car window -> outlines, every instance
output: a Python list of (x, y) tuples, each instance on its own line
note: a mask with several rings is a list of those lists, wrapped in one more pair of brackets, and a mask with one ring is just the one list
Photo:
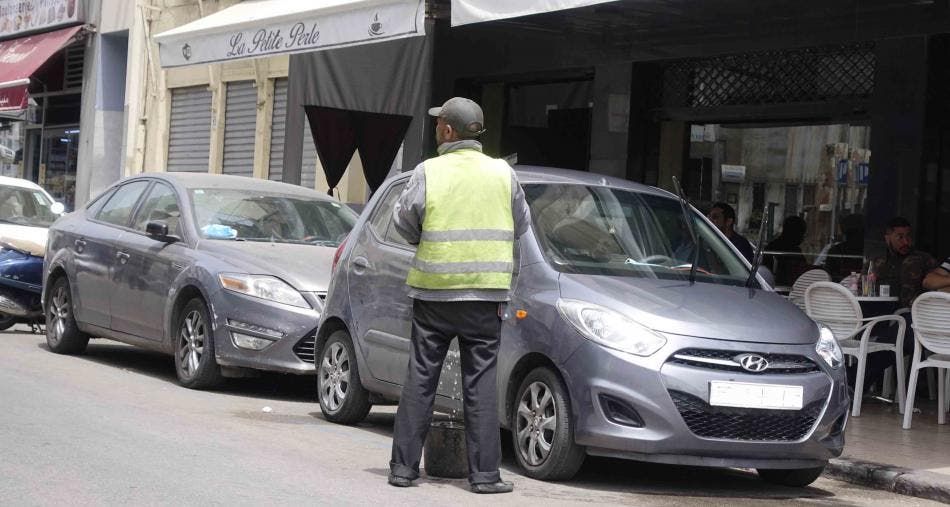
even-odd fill
[(120, 226), (126, 226), (129, 222), (134, 207), (139, 198), (150, 183), (147, 181), (143, 180), (130, 183), (118, 188), (96, 215), (96, 219), (108, 223)]
[(355, 223), (357, 216), (352, 210), (337, 202), (296, 195), (260, 192), (253, 189), (204, 188), (190, 190), (196, 227), (203, 238), (219, 240), (262, 241), (309, 244), (334, 247), (339, 245)]
[(57, 216), (51, 209), (52, 202), (41, 190), (12, 186), (1, 185), (0, 190), (0, 223), (5, 223), (25, 226), (40, 227), (48, 227), (56, 220)]
[(149, 222), (163, 222), (167, 224), (169, 235), (179, 236), (180, 226), (180, 208), (174, 190), (166, 184), (156, 183), (152, 188), (140, 207), (133, 224), (133, 229), (144, 233)]
[[(581, 185), (531, 184), (524, 187), (538, 236), (545, 255), (555, 268), (563, 272), (617, 276), (683, 279), (689, 275), (692, 262), (697, 262), (697, 279), (704, 282), (743, 285), (749, 274), (748, 268), (729, 246), (699, 214), (692, 212), (685, 213), (680, 202), (670, 198), (605, 187), (593, 187)], [(693, 241), (685, 216), (690, 218), (698, 243)]]
[(396, 202), (402, 193), (405, 187), (405, 183), (399, 183), (394, 185), (384, 197), (377, 207), (371, 220), (370, 225), (379, 237), (385, 242), (408, 246), (406, 240), (397, 232), (393, 223), (393, 211)]

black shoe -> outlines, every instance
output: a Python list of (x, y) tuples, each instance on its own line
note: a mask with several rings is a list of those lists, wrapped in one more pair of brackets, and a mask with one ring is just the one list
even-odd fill
[(412, 481), (410, 479), (390, 474), (388, 478), (388, 483), (393, 486), (402, 488), (406, 487), (410, 487), (412, 485)]
[(499, 481), (492, 483), (479, 483), (471, 484), (471, 491), (480, 494), (486, 494), (509, 493), (513, 491), (513, 483), (499, 480)]

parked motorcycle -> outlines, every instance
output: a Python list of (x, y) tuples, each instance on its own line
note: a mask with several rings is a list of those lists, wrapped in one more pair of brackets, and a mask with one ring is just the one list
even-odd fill
[(43, 309), (40, 301), (42, 290), (42, 274), (44, 258), (26, 249), (20, 248), (7, 242), (0, 242), (0, 330), (5, 330), (18, 323), (28, 324), (36, 330), (44, 321)]

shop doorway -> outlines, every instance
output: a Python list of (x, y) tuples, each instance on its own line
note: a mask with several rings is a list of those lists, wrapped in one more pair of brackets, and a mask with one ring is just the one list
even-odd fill
[(79, 129), (78, 125), (37, 129), (30, 129), (27, 134), (27, 146), (31, 148), (25, 160), (26, 165), (25, 176), (35, 181), (47, 190), (56, 201), (62, 202), (69, 212), (75, 208), (75, 189), (79, 143)]

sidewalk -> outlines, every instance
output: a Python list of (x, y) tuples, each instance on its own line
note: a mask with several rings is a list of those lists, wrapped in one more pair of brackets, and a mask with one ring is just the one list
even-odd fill
[(843, 455), (829, 464), (825, 474), (837, 479), (917, 497), (950, 503), (950, 425), (937, 425), (936, 402), (927, 400), (925, 389), (923, 395), (918, 397), (916, 405), (922, 412), (914, 414), (912, 430), (901, 429), (902, 415), (898, 414), (897, 406), (872, 399), (865, 399), (861, 417), (850, 418), (846, 432), (846, 444)]

